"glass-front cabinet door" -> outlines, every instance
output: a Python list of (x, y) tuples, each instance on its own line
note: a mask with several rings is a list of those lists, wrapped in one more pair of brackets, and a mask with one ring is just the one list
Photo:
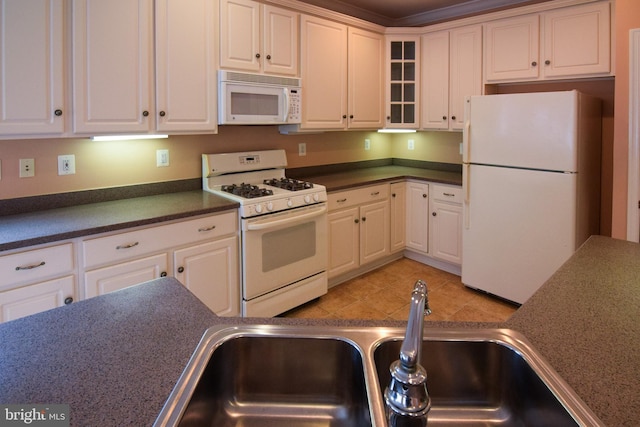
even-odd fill
[(419, 51), (419, 37), (407, 36), (409, 37), (387, 36), (387, 74), (386, 119), (385, 128), (419, 128), (419, 105), (418, 101), (420, 97), (419, 82), (420, 70)]

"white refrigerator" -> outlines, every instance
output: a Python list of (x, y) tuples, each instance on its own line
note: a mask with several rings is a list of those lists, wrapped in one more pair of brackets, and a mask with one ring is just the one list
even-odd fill
[(575, 251), (590, 235), (599, 233), (600, 201), (601, 105), (599, 100), (575, 91), (475, 96), (467, 98), (463, 139), (463, 187), (464, 193), (462, 247), (462, 282), (469, 287), (479, 289), (517, 303), (524, 303)]

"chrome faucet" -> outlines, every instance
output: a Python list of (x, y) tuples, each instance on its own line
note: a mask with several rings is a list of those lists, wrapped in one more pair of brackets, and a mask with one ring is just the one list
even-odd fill
[(424, 281), (419, 280), (415, 283), (411, 298), (411, 304), (405, 337), (401, 347), (399, 359), (390, 365), (391, 380), (384, 392), (388, 427), (421, 426), (426, 426), (428, 413), (431, 408), (431, 402), (426, 388), (427, 373), (420, 363), (423, 336), (424, 316), (432, 313), (429, 307), (427, 286)]

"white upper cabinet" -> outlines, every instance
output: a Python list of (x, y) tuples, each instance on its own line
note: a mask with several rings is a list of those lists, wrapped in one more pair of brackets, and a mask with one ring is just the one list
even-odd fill
[(513, 81), (524, 81), (597, 76), (608, 75), (611, 70), (611, 60), (610, 7), (609, 2), (597, 2), (539, 13), (488, 22), (485, 26), (485, 81), (490, 82)]
[(64, 47), (63, 2), (56, 0), (0, 0), (0, 136), (7, 137), (18, 135), (60, 134), (64, 131), (65, 117), (69, 112), (65, 105), (64, 88), (64, 62), (66, 57)]
[(610, 9), (608, 1), (576, 7), (561, 9), (543, 14), (544, 24), (544, 59), (544, 76), (549, 77), (569, 76), (591, 74), (605, 74), (611, 71), (610, 44)]
[(255, 72), (262, 72), (270, 74), (293, 75), (298, 75), (298, 27), (299, 13), (249, 0), (222, 0), (220, 4), (220, 67)]
[(347, 105), (347, 26), (329, 20), (303, 15), (301, 19), (301, 62), (302, 92), (302, 123), (300, 127), (304, 129), (345, 129)]
[(355, 28), (349, 28), (348, 35), (348, 122), (348, 128), (378, 129), (383, 127), (384, 89), (383, 65), (384, 53), (384, 38), (379, 34)]
[[(184, 2), (177, 0), (161, 0), (155, 3), (151, 0), (73, 0), (73, 66), (74, 132), (86, 134), (113, 133), (143, 133), (157, 131), (195, 132), (216, 131), (215, 42), (215, 22), (214, 6), (205, 0)], [(154, 32), (154, 9), (157, 21)], [(154, 50), (154, 35), (157, 44)]]
[(153, 14), (153, 0), (73, 0), (73, 67), (74, 131), (78, 133), (133, 132), (145, 132), (151, 129), (152, 100), (151, 95), (152, 88), (151, 75), (152, 70)]
[(418, 128), (419, 124), (420, 72), (420, 37), (414, 36), (401, 37), (397, 36), (391, 36), (386, 38), (386, 58), (385, 65), (387, 69), (386, 106), (386, 117), (385, 128)]
[(451, 130), (459, 130), (463, 128), (464, 114), (464, 97), (474, 95), (480, 95), (482, 91), (482, 29), (481, 25), (475, 25), (427, 34), (422, 37), (421, 44), (422, 95), (421, 102), (421, 109), (422, 113), (421, 126), (426, 129)]
[(190, 0), (186, 2), (179, 0), (156, 0), (156, 63), (156, 127), (159, 132), (208, 132), (215, 131), (217, 124), (216, 33), (215, 2), (208, 0)]

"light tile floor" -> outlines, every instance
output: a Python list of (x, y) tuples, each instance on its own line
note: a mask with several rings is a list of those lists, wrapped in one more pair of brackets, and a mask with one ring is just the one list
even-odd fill
[(501, 322), (509, 318), (518, 306), (466, 287), (462, 283), (460, 277), (406, 258), (402, 258), (373, 271), (331, 288), (326, 295), (283, 314), (281, 317), (388, 320), (407, 320), (411, 293), (416, 280), (421, 279), (427, 283), (432, 314), (424, 319), (434, 321)]

